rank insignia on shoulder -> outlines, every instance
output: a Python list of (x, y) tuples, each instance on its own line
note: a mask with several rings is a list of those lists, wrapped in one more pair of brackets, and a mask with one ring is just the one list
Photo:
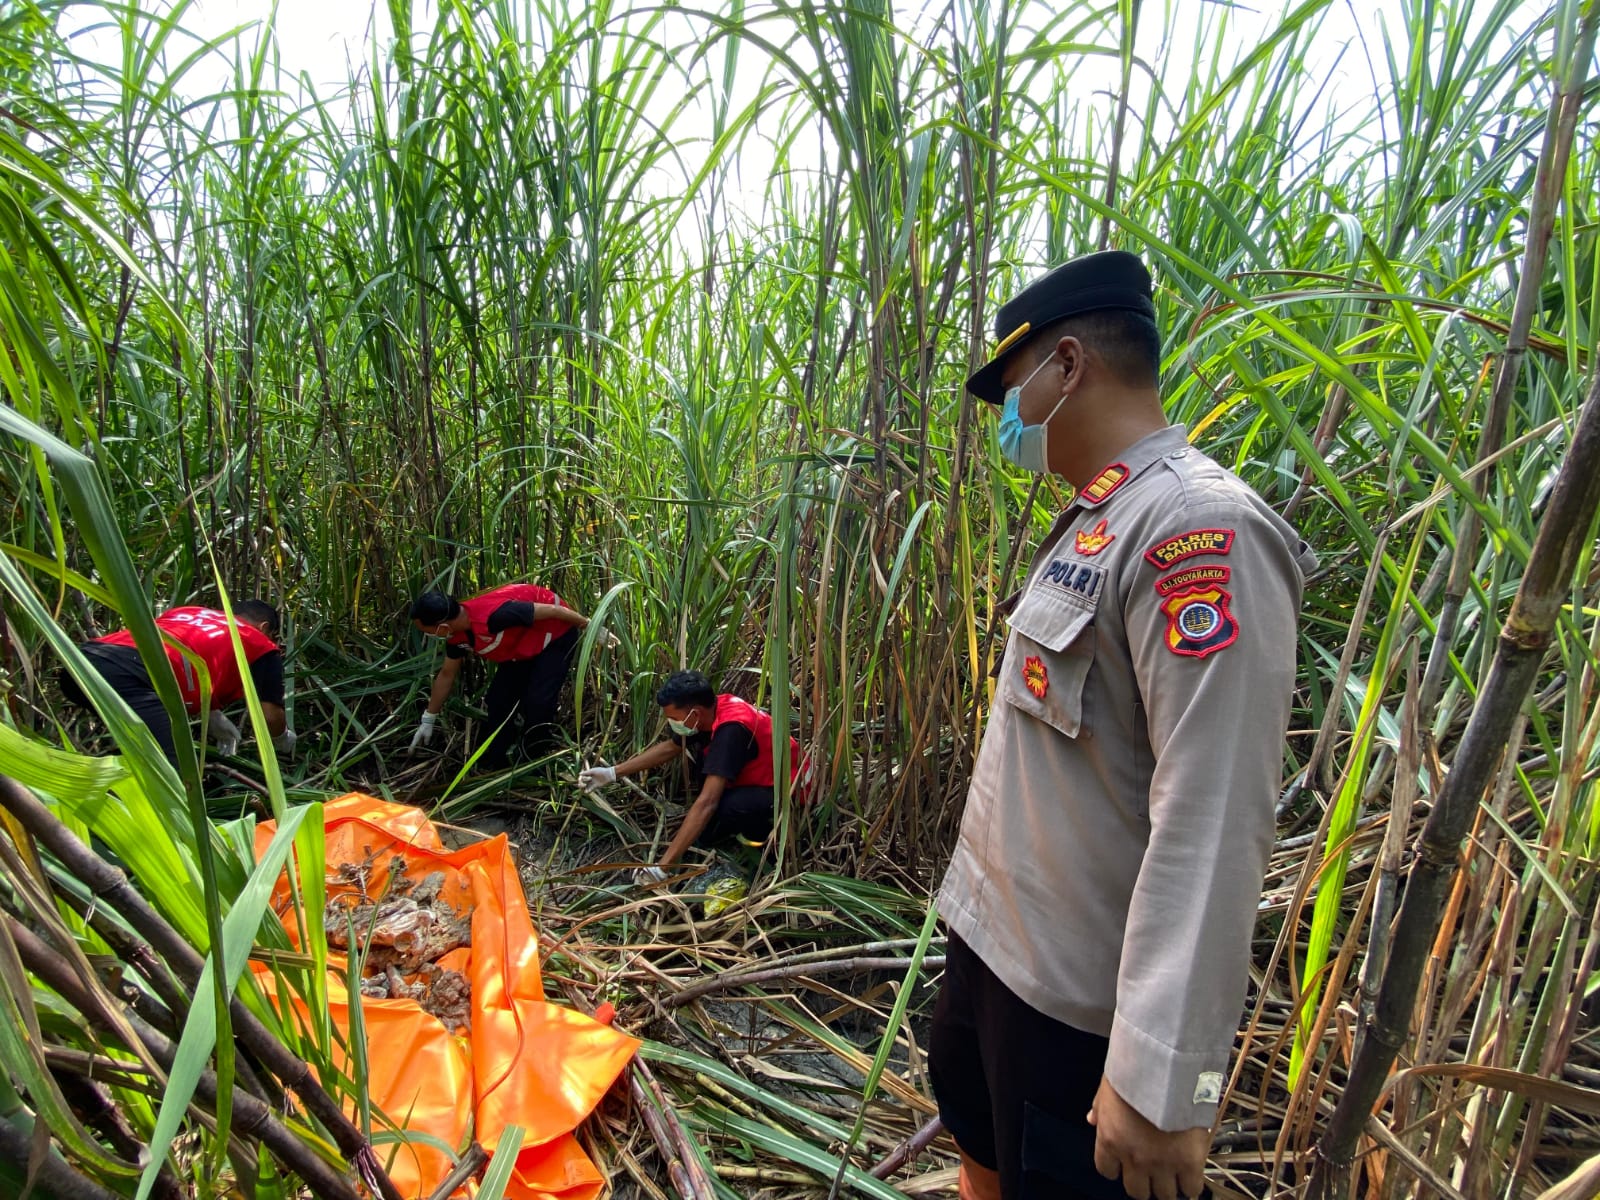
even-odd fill
[(1036, 698), (1043, 699), (1049, 690), (1048, 669), (1038, 656), (1027, 656), (1022, 667), (1022, 675), (1025, 686)]
[(1154, 586), (1160, 596), (1169, 596), (1178, 591), (1206, 584), (1227, 584), (1230, 578), (1230, 568), (1223, 565), (1198, 565), (1180, 570), (1170, 575), (1156, 579)]
[(1188, 558), (1207, 554), (1224, 555), (1229, 553), (1234, 536), (1233, 529), (1198, 529), (1179, 534), (1165, 540), (1148, 549), (1143, 557), (1160, 570), (1164, 570)]
[(1199, 658), (1228, 647), (1238, 638), (1239, 627), (1229, 608), (1231, 597), (1228, 591), (1216, 586), (1203, 586), (1170, 595), (1159, 607), (1170, 618), (1165, 637), (1168, 647), (1174, 654)]
[(1116, 535), (1107, 533), (1107, 520), (1102, 518), (1092, 530), (1080, 530), (1075, 533), (1075, 547), (1078, 553), (1087, 556), (1092, 556), (1098, 554), (1115, 539)]
[(1083, 488), (1082, 496), (1090, 504), (1097, 505), (1106, 499), (1130, 477), (1130, 472), (1127, 466), (1121, 463), (1115, 463), (1106, 467)]

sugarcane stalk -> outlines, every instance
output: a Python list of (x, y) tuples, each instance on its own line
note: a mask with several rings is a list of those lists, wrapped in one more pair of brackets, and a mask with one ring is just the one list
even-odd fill
[[(913, 1134), (900, 1143), (890, 1154), (870, 1170), (869, 1174), (874, 1178), (885, 1179), (914, 1159), (944, 1130), (941, 1117), (935, 1115)], [(925, 967), (928, 960), (924, 959)]]
[(1356, 1031), (1354, 1052), (1359, 1052), (1364, 1030), (1371, 1021), (1375, 1007), (1377, 989), (1388, 954), (1390, 929), (1401, 861), (1417, 789), (1416, 783), (1420, 760), (1417, 737), (1420, 721), (1417, 704), (1419, 686), (1417, 649), (1414, 641), (1408, 649), (1407, 684), (1388, 822), (1375, 869), (1377, 873), (1367, 949), (1360, 976), (1358, 1009), (1361, 1019)]
[(696, 1154), (688, 1135), (646, 1064), (636, 1057), (630, 1066), (629, 1075), (630, 1094), (654, 1137), (671, 1179), (683, 1200), (715, 1200), (717, 1192)]
[[(27, 789), (9, 777), (0, 774), (0, 805), (9, 810), (37, 841), (44, 846), (100, 900), (114, 908), (135, 932), (142, 936), (185, 985), (197, 986), (205, 959), (130, 885), (124, 873), (101, 859)], [(242, 1046), (299, 1098), (309, 1115), (325, 1127), (340, 1150), (383, 1200), (402, 1200), (362, 1133), (318, 1082), (308, 1064), (291, 1052), (266, 1025), (237, 998), (232, 998), (230, 1011), (235, 1035)]]
[[(34, 1180), (36, 1191), (42, 1190), (54, 1200), (123, 1200), (77, 1171), (52, 1150), (47, 1150), (38, 1166)], [(29, 1165), (34, 1143), (33, 1131), (22, 1129), (10, 1119), (0, 1118), (0, 1158), (19, 1165)]]
[(1568, 452), (1553, 487), (1518, 593), (1501, 631), (1494, 660), (1457, 749), (1453, 767), (1426, 822), (1396, 922), (1391, 951), (1364, 1041), (1353, 1061), (1346, 1087), (1317, 1147), (1310, 1196), (1330, 1199), (1346, 1191), (1359, 1138), (1386, 1082), (1393, 1060), (1406, 1042), (1418, 981), (1437, 927), (1438, 914), (1457, 872), (1461, 843), (1543, 661), (1575, 567), (1600, 508), (1600, 375), (1597, 371), (1579, 417)]
[[(241, 1090), (226, 1099), (236, 1133), (257, 1137), (287, 1169), (295, 1173), (320, 1200), (359, 1200), (355, 1188), (282, 1124), (265, 1103)], [(4, 920), (26, 967), (87, 1019), (96, 1015), (100, 1006), (67, 964), (46, 942), (9, 915)], [(142, 1019), (126, 1013), (126, 1023), (142, 1046), (128, 1046), (130, 1050), (147, 1052), (165, 1070), (170, 1071), (177, 1056), (177, 1044)], [(222, 1100), (217, 1075), (209, 1070), (200, 1073), (194, 1092), (198, 1100), (213, 1111)]]
[(488, 1161), (489, 1156), (480, 1143), (474, 1141), (452, 1170), (440, 1183), (430, 1195), (428, 1200), (448, 1200), (458, 1188), (481, 1172)]
[[(1568, 74), (1552, 97), (1546, 132), (1537, 165), (1521, 271), (1504, 349), (1482, 425), (1477, 450), (1479, 465), (1496, 458), (1503, 444), (1512, 397), (1519, 381), (1534, 317), (1542, 308), (1542, 290), (1549, 247), (1594, 50), (1600, 7), (1591, 4), (1577, 31), (1575, 50), (1567, 64)], [(1467, 504), (1459, 527), (1445, 597), (1424, 676), (1422, 710), (1432, 712), (1443, 686), (1447, 665), (1481, 530), (1481, 518), (1473, 505)], [(1473, 472), (1473, 491), (1479, 499), (1486, 495), (1491, 470)]]

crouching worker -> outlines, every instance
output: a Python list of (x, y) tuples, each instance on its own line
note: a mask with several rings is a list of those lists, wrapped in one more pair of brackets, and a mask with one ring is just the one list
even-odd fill
[[(571, 669), (581, 630), (590, 618), (564, 605), (554, 591), (535, 584), (509, 584), (463, 601), (434, 589), (417, 597), (410, 611), (414, 627), (423, 634), (445, 639), (445, 659), (432, 684), (428, 704), (409, 746), (413, 752), (428, 744), (465, 659), (472, 654), (497, 665), (485, 697), (488, 732), (479, 762), (484, 770), (503, 770), (508, 764), (508, 746), (516, 737), (511, 727), (520, 716), (530, 744), (546, 740), (552, 732), (561, 689)], [(606, 645), (616, 646), (615, 636), (607, 634)]]
[[(587, 791), (596, 791), (618, 779), (664, 765), (681, 755), (687, 756), (696, 795), (680, 827), (657, 864), (635, 871), (636, 883), (659, 882), (692, 844), (705, 846), (735, 836), (760, 844), (772, 831), (775, 805), (772, 720), (769, 714), (732, 695), (717, 695), (705, 675), (695, 671), (679, 671), (669, 676), (655, 697), (672, 732), (668, 738), (615, 766), (597, 765), (581, 772), (577, 783)], [(789, 769), (792, 788), (801, 777), (799, 747), (792, 737), (789, 742)]]
[[(221, 710), (244, 700), (244, 689), (233, 642), (236, 633), (276, 751), (292, 755), (296, 736), (288, 727), (284, 706), (283, 654), (275, 641), (280, 624), (276, 608), (254, 598), (233, 606), (233, 621), (223, 611), (191, 606), (172, 608), (155, 619), (187, 713), (196, 717), (201, 710), (202, 668), (209, 679), (211, 712), (206, 730), (222, 755), (236, 753), (242, 732)], [(170, 761), (177, 759), (170, 718), (129, 632), (120, 631), (81, 645), (80, 649), (98, 673), (146, 726)], [(65, 668), (59, 678), (67, 700), (84, 708), (93, 705)]]

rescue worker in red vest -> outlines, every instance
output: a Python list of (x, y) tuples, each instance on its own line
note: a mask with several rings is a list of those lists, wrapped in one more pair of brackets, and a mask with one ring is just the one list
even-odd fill
[[(282, 754), (292, 754), (297, 735), (288, 727), (284, 706), (283, 656), (275, 640), (280, 625), (276, 608), (256, 598), (233, 605), (234, 619), (215, 609), (190, 606), (172, 608), (155, 619), (166, 644), (166, 652), (187, 712), (194, 717), (202, 710), (201, 668), (209, 678), (211, 712), (206, 729), (221, 754), (235, 754), (242, 731), (221, 710), (243, 700), (244, 691), (233, 642), (236, 631), (275, 748)], [(150, 730), (169, 760), (176, 758), (170, 719), (129, 632), (121, 631), (83, 644), (80, 648), (95, 669)], [(60, 680), (67, 700), (87, 708), (93, 705), (74, 679), (63, 669)], [(199, 666), (184, 653), (185, 649), (197, 659)]]
[[(637, 869), (634, 880), (643, 885), (661, 881), (692, 844), (708, 845), (735, 835), (760, 843), (771, 833), (775, 806), (775, 770), (771, 716), (734, 695), (716, 694), (705, 674), (687, 669), (671, 674), (655, 696), (672, 732), (668, 738), (613, 767), (602, 763), (579, 773), (578, 784), (593, 792), (622, 778), (664, 765), (681, 755), (687, 756), (696, 797), (658, 864)], [(801, 774), (798, 743), (789, 739), (789, 769), (792, 784)]]
[[(516, 720), (520, 717), (531, 740), (539, 740), (551, 732), (561, 687), (570, 671), (580, 632), (590, 618), (564, 605), (556, 592), (536, 584), (508, 584), (463, 601), (433, 589), (417, 597), (410, 611), (414, 626), (425, 635), (446, 639), (445, 660), (432, 683), (428, 704), (409, 746), (412, 752), (428, 744), (464, 661), (472, 654), (497, 665), (485, 698), (489, 739), (478, 761), (485, 770), (504, 770)], [(616, 638), (607, 633), (607, 645), (615, 646)]]

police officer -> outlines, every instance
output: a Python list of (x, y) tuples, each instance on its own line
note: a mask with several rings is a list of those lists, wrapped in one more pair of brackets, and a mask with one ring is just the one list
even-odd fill
[[(232, 621), (223, 611), (191, 605), (169, 609), (155, 619), (187, 713), (198, 716), (202, 706), (202, 669), (209, 680), (211, 710), (207, 726), (210, 737), (224, 755), (237, 751), (241, 730), (220, 710), (243, 701), (244, 691), (234, 647), (235, 636), (243, 649), (251, 680), (276, 749), (283, 754), (292, 754), (297, 735), (286, 725), (283, 655), (275, 640), (280, 625), (277, 610), (263, 600), (251, 599), (234, 606)], [(120, 631), (81, 645), (80, 649), (98, 673), (145, 724), (170, 761), (176, 758), (170, 719), (129, 632)], [(68, 701), (91, 708), (91, 701), (64, 668), (59, 678)]]
[[(505, 768), (512, 723), (520, 715), (531, 737), (547, 736), (553, 724), (560, 691), (570, 671), (580, 632), (590, 618), (565, 605), (554, 591), (528, 582), (503, 586), (462, 601), (435, 589), (422, 593), (409, 611), (415, 628), (424, 634), (445, 639), (445, 660), (432, 682), (428, 704), (409, 746), (412, 752), (430, 743), (438, 717), (451, 693), (463, 662), (472, 654), (497, 665), (485, 698), (488, 734), (479, 762), (486, 771)], [(616, 646), (615, 636), (606, 634), (607, 645)]]
[(1137, 256), (1113, 250), (1073, 260), (1036, 281), (998, 311), (995, 354), (966, 384), (975, 397), (1000, 406), (999, 446), (1017, 468), (1064, 477), (1076, 491), (1034, 556), (1021, 589), (1001, 606), (1011, 628), (955, 851), (937, 902), (949, 930), (948, 962), (931, 1032), (930, 1073), (944, 1122), (962, 1150), (961, 1196), (989, 1199), (1198, 1195), (1246, 984), (1250, 939), (1270, 848), (1296, 662), (1295, 624), (1305, 576), (1316, 560), (1295, 533), (1238, 478), (1189, 445), (1184, 428), (1167, 425), (1157, 389), (1160, 349), (1149, 274)]
[[(759, 844), (770, 834), (774, 819), (776, 773), (771, 715), (736, 696), (716, 693), (706, 676), (695, 670), (673, 672), (658, 691), (656, 699), (668, 723), (671, 736), (615, 766), (600, 764), (580, 772), (578, 784), (592, 792), (617, 781), (687, 755), (697, 796), (658, 864), (637, 869), (634, 881), (643, 884), (659, 882), (692, 844), (708, 845), (735, 836)], [(795, 739), (789, 738), (789, 774), (802, 803), (805, 775)]]

